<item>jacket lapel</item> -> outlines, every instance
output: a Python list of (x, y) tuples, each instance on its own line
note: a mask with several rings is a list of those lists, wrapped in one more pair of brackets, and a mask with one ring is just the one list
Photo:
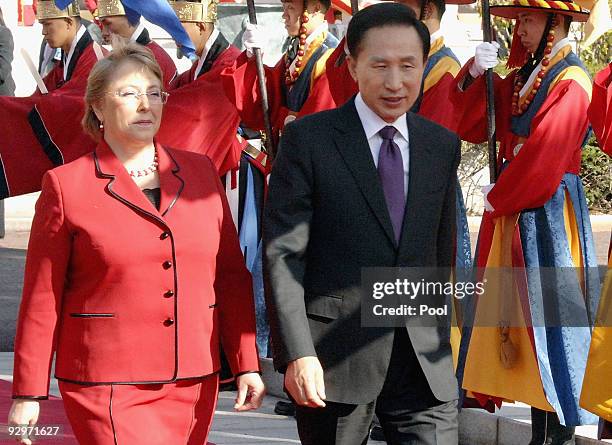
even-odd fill
[(335, 127), (334, 139), (337, 148), (355, 179), (365, 199), (378, 220), (391, 243), (395, 246), (395, 238), (391, 221), (387, 208), (380, 180), (378, 174), (364, 130), (355, 107), (354, 98), (337, 110), (342, 114), (342, 118), (337, 119)]
[(409, 178), (408, 193), (398, 253), (398, 258), (406, 258), (407, 253), (414, 252), (420, 246), (418, 237), (414, 228), (422, 224), (421, 216), (425, 214), (423, 207), (427, 204), (426, 197), (429, 191), (427, 185), (432, 183), (432, 166), (436, 164), (435, 154), (428, 142), (428, 136), (418, 123), (418, 116), (409, 111), (407, 118), (409, 137)]
[(156, 143), (158, 155), (159, 168), (159, 177), (161, 192), (160, 209), (159, 211), (164, 218), (175, 204), (179, 198), (184, 186), (184, 182), (182, 178), (179, 174), (180, 168), (177, 162), (167, 150), (159, 144)]
[(97, 147), (94, 153), (94, 159), (97, 176), (108, 179), (106, 190), (112, 197), (141, 214), (155, 219), (166, 225), (162, 217), (167, 214), (177, 201), (184, 186), (183, 180), (178, 176), (179, 166), (171, 156), (161, 145), (157, 144), (159, 166), (158, 167), (161, 193), (160, 211), (158, 211), (151, 203), (130, 177), (127, 171), (106, 143), (102, 141)]

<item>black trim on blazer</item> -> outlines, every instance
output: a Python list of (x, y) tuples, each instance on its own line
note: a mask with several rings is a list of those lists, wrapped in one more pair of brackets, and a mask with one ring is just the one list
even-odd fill
[[(142, 214), (146, 215), (164, 226), (168, 233), (171, 244), (174, 282), (174, 310), (175, 350), (175, 365), (172, 379), (166, 382), (149, 382), (152, 383), (165, 383), (175, 381), (178, 374), (178, 299), (179, 295), (177, 271), (176, 252), (175, 240), (172, 232), (170, 228), (163, 219), (143, 209), (120, 196), (111, 189), (116, 179), (115, 175), (102, 172), (96, 152), (92, 152), (97, 173), (102, 177), (110, 180), (106, 187), (107, 191), (116, 199), (138, 212)], [(180, 166), (168, 150), (164, 150), (173, 162), (175, 167), (171, 171), (181, 184), (173, 200), (168, 207), (162, 214), (163, 217), (167, 214), (177, 201), (184, 188), (185, 183), (181, 177), (177, 174), (180, 170)], [(106, 382), (106, 384), (116, 383), (118, 382)], [(95, 383), (99, 385), (104, 383)]]
[(135, 385), (158, 384), (164, 384), (177, 382), (182, 381), (198, 379), (203, 379), (211, 376), (220, 373), (220, 370), (216, 370), (211, 373), (203, 375), (197, 376), (176, 378), (176, 376), (169, 380), (135, 381), (100, 382), (80, 381), (62, 378), (56, 375), (54, 376), (57, 380), (68, 383), (87, 386), (100, 385)]
[(64, 164), (64, 158), (62, 152), (52, 139), (44, 123), (36, 105), (35, 105), (28, 115), (28, 121), (41, 147), (45, 154), (54, 166), (59, 166)]
[[(71, 77), (77, 64), (78, 60), (88, 45), (90, 45), (93, 41), (93, 39), (85, 26), (85, 32), (82, 37), (78, 41), (68, 66), (66, 73), (66, 78), (63, 83), (64, 83), (71, 79)], [(62, 50), (62, 62), (64, 59), (64, 53)], [(84, 26), (83, 24), (80, 26)]]
[(12, 399), (17, 400), (47, 400), (48, 398), (48, 396), (40, 396), (18, 395), (14, 395), (13, 394)]
[(110, 385), (109, 406), (109, 415), (111, 426), (111, 427), (113, 434), (114, 445), (118, 445), (118, 442), (116, 434), (116, 429), (114, 424), (113, 415), (113, 389), (114, 389), (112, 385)]
[(0, 199), (4, 199), (9, 197), (10, 195), (10, 191), (2, 159), (0, 154)]
[(70, 313), (69, 316), (75, 318), (114, 318), (116, 314), (110, 313)]

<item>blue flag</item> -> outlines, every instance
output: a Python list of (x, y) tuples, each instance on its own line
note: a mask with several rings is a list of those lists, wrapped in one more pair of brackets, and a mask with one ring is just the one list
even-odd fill
[[(174, 11), (166, 0), (121, 0), (125, 10), (129, 23), (137, 23), (141, 16), (150, 22), (164, 29), (174, 40), (181, 50), (183, 54), (193, 60), (197, 59), (195, 52), (195, 47)], [(65, 9), (73, 0), (55, 0), (56, 6), (61, 9)]]

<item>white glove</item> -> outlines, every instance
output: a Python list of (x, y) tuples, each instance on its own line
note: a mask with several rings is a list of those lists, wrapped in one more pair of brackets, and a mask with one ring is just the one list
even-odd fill
[(496, 67), (499, 63), (498, 56), (498, 52), (500, 45), (496, 42), (483, 42), (476, 47), (474, 60), (469, 69), (469, 73), (474, 79), (480, 76), (488, 69)]
[(495, 184), (489, 184), (491, 185), (484, 186), (481, 190), (483, 194), (484, 204), (485, 211), (493, 212), (494, 210), (493, 206), (491, 204), (488, 199), (488, 195), (489, 193), (493, 188)]
[(242, 44), (246, 49), (248, 57), (252, 57), (254, 53), (254, 48), (263, 48), (263, 44), (265, 43), (266, 39), (264, 35), (263, 30), (259, 25), (248, 23), (242, 36)]

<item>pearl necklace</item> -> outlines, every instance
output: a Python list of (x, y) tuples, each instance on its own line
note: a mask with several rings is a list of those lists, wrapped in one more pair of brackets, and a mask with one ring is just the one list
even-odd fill
[(557, 25), (557, 22), (555, 18), (547, 36), (547, 40), (546, 47), (544, 51), (544, 55), (541, 62), (542, 67), (539, 71), (531, 89), (523, 103), (519, 106), (520, 92), (525, 83), (518, 75), (515, 79), (512, 101), (512, 116), (520, 116), (528, 109), (530, 104), (534, 99), (541, 85), (543, 79), (550, 64), (550, 55), (552, 51), (553, 44), (555, 33), (554, 29)]
[(157, 171), (158, 169), (158, 158), (157, 149), (155, 152), (154, 159), (151, 164), (143, 169), (136, 169), (127, 171), (132, 178), (137, 177), (147, 176)]

